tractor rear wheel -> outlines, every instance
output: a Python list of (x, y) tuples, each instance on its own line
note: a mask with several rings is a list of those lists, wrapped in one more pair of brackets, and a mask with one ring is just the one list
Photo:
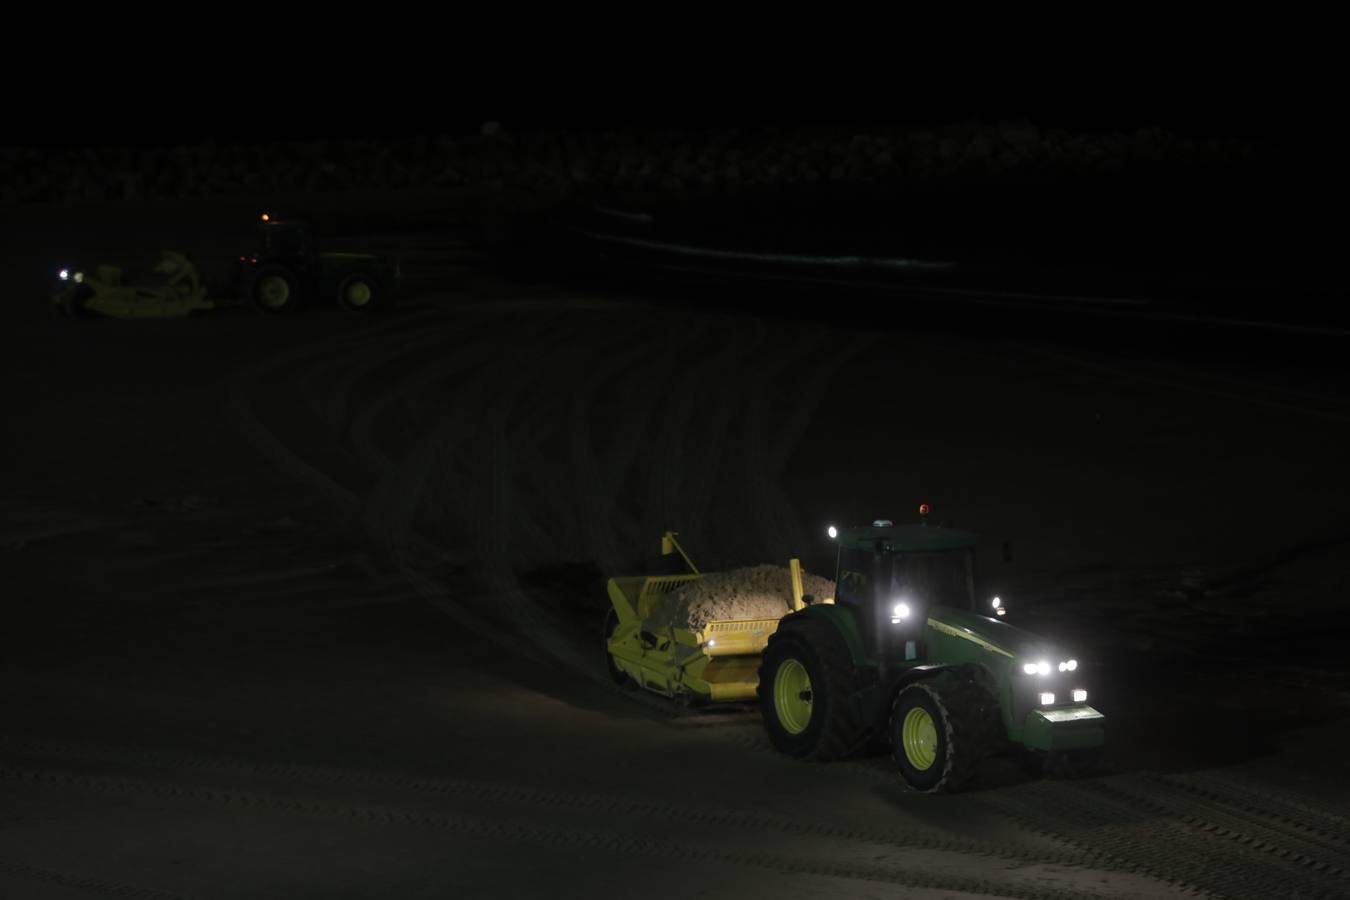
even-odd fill
[(857, 755), (866, 744), (867, 730), (853, 697), (857, 679), (851, 657), (831, 624), (807, 620), (785, 620), (768, 642), (759, 672), (759, 703), (765, 727), (775, 748), (791, 756), (825, 761)]
[(302, 306), (304, 301), (299, 277), (290, 269), (280, 265), (267, 265), (259, 268), (252, 278), (249, 288), (249, 298), (255, 307), (265, 313), (279, 315), (296, 313)]
[(911, 787), (924, 792), (953, 792), (961, 790), (969, 784), (979, 763), (990, 751), (994, 740), (997, 708), (988, 692), (970, 677), (956, 675), (917, 682), (904, 687), (898, 694), (892, 706), (890, 725), (893, 754), (902, 777)]

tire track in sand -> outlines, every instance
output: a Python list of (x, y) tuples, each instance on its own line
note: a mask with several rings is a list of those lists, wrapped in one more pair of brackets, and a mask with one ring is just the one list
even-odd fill
[[(1261, 840), (1246, 832), (1256, 831), (1251, 821), (1236, 829), (1232, 810), (1203, 810), (1174, 799), (1166, 803), (1158, 792), (1138, 789), (1143, 778), (1123, 776), (1095, 783), (1040, 783), (1021, 788), (985, 792), (972, 800), (977, 804), (1002, 814), (1039, 833), (1054, 837), (1081, 849), (1095, 851), (1123, 866), (1158, 877), (1183, 879), (1185, 883), (1237, 900), (1275, 896), (1344, 897), (1350, 892), (1342, 872), (1316, 855), (1317, 850), (1273, 821), (1261, 825)], [(1297, 840), (1301, 849), (1294, 851), (1288, 845)]]
[(818, 836), (792, 853), (743, 848), (710, 835), (699, 841), (592, 828), (564, 827), (536, 822), (504, 821), (482, 815), (407, 808), (387, 804), (317, 801), (300, 795), (280, 796), (257, 791), (185, 785), (141, 778), (71, 774), (2, 767), (0, 778), (39, 788), (86, 791), (127, 798), (156, 797), (244, 809), (259, 813), (310, 816), (359, 821), (378, 825), (436, 830), (480, 839), (651, 856), (668, 861), (714, 862), (773, 871), (826, 876), (849, 880), (1000, 896), (1071, 900), (1104, 896), (1096, 891), (1067, 890), (1044, 885), (1048, 868), (1044, 864), (1023, 876), (1018, 867), (996, 866), (989, 878), (971, 874), (971, 855), (958, 854), (959, 862), (929, 855), (924, 865), (910, 866), (873, 860), (906, 855), (866, 850), (866, 844), (835, 852), (839, 858), (827, 858), (827, 840)]

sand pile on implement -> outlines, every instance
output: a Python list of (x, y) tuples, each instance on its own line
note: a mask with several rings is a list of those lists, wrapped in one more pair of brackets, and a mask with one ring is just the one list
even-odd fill
[[(658, 627), (687, 628), (698, 632), (712, 621), (779, 618), (791, 611), (792, 592), (790, 571), (787, 567), (766, 564), (707, 574), (674, 592), (658, 614)], [(834, 596), (834, 583), (824, 578), (803, 573), (804, 594), (812, 595), (819, 600)]]

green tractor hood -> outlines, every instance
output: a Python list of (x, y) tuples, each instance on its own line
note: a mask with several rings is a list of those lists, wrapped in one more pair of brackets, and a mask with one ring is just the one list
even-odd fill
[[(1060, 668), (1073, 657), (1049, 641), (1001, 621), (957, 608), (935, 607), (929, 611), (924, 633), (928, 660), (946, 665), (972, 665), (979, 669), (986, 687), (998, 702), (1008, 738), (1036, 750), (1074, 750), (1100, 746), (1104, 742), (1103, 715), (1083, 702), (1072, 702), (1073, 689), (1085, 686), (1080, 671)], [(1049, 705), (1038, 699), (1047, 694), (1055, 698)], [(1023, 667), (1034, 664), (1039, 670), (1028, 673)]]
[(931, 647), (935, 640), (945, 646), (951, 646), (958, 657), (973, 654), (970, 660), (991, 664), (991, 657), (1022, 662), (1051, 658), (1063, 653), (1044, 639), (1004, 622), (966, 610), (950, 607), (938, 606), (929, 610), (927, 621), (927, 638)]

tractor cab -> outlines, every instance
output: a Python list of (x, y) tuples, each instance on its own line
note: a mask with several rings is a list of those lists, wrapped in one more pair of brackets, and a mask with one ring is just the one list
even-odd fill
[(259, 225), (260, 251), (257, 255), (260, 260), (285, 264), (298, 268), (307, 268), (313, 265), (316, 253), (311, 229), (303, 222), (294, 220), (280, 221), (273, 219), (270, 215), (264, 214)]
[(932, 608), (941, 607), (977, 611), (974, 577), (974, 549), (978, 536), (970, 532), (924, 524), (897, 525), (887, 520), (876, 520), (871, 526), (837, 529), (836, 603), (853, 611), (866, 646), (880, 658), (916, 659), (917, 646)]

